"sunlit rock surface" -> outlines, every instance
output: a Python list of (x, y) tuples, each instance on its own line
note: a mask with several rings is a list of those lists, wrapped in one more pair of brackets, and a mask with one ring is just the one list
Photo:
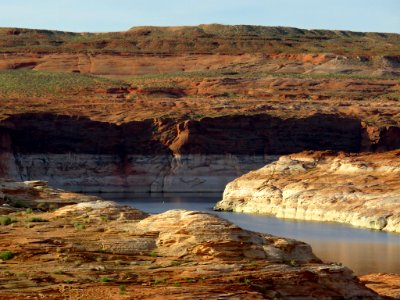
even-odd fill
[(267, 165), (259, 170), (251, 172), (229, 183), (224, 191), (223, 200), (216, 205), (215, 209), (242, 212), (271, 214), (281, 218), (287, 218), (307, 220), (340, 222), (366, 228), (396, 232), (400, 232), (400, 169), (399, 150), (385, 153), (354, 155), (336, 154), (328, 152), (309, 152), (280, 157), (278, 161)]
[[(204, 298), (211, 299), (231, 298), (236, 299), (291, 299), (295, 298), (326, 299), (349, 298), (380, 299), (379, 295), (363, 286), (348, 268), (339, 265), (322, 263), (313, 253), (310, 246), (298, 241), (244, 230), (225, 220), (208, 213), (179, 210), (174, 210), (151, 216), (134, 208), (119, 205), (111, 201), (88, 201), (83, 197), (84, 202), (65, 206), (53, 211), (38, 209), (17, 211), (10, 214), (11, 223), (0, 226), (0, 254), (4, 260), (0, 265), (0, 299), (35, 299), (39, 297), (47, 299), (196, 299)], [(37, 181), (29, 183), (14, 183), (21, 192), (21, 186), (35, 188), (46, 187), (45, 183)], [(52, 200), (39, 195), (35, 198), (43, 200)], [(6, 250), (12, 252), (8, 258), (3, 254)], [(58, 190), (54, 197), (59, 197), (63, 194)], [(26, 204), (30, 203), (30, 198), (26, 196)], [(31, 190), (24, 188), (28, 195)]]

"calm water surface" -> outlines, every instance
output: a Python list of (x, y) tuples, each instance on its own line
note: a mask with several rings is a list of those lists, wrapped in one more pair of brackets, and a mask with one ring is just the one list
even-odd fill
[(243, 228), (254, 231), (273, 234), (273, 235), (297, 239), (309, 243), (317, 256), (327, 262), (340, 262), (354, 270), (357, 275), (380, 272), (395, 273), (400, 273), (400, 234), (393, 234), (356, 228), (342, 224), (287, 220), (280, 219), (264, 215), (258, 215), (222, 212), (215, 212), (211, 209), (217, 201), (221, 199), (221, 194), (139, 194), (125, 193), (123, 194), (99, 194), (103, 198), (116, 201), (122, 204), (133, 206), (149, 213), (158, 213), (173, 209), (184, 209), (211, 212), (231, 221)]

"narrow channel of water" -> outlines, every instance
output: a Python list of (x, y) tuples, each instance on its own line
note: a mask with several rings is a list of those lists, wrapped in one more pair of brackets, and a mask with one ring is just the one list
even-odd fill
[(221, 212), (214, 212), (212, 209), (215, 203), (221, 198), (221, 194), (139, 194), (126, 193), (122, 194), (99, 194), (98, 196), (123, 204), (132, 206), (149, 213), (159, 213), (173, 209), (180, 209), (204, 211), (216, 214), (246, 229), (296, 239), (309, 243), (317, 256), (327, 262), (340, 262), (352, 269), (358, 275), (381, 272), (390, 273), (400, 273), (400, 234), (393, 234), (356, 228), (343, 224), (288, 220), (283, 220), (271, 216)]

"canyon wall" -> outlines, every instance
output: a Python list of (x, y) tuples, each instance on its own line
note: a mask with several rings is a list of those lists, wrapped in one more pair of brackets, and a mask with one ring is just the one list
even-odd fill
[(74, 117), (49, 114), (31, 114), (13, 115), (0, 123), (1, 147), (1, 161), (0, 166), (1, 176), (17, 180), (28, 180), (39, 179), (49, 181), (51, 185), (74, 191), (107, 192), (132, 191), (149, 192), (221, 192), (228, 182), (241, 175), (278, 159), (280, 155), (307, 150), (323, 150), (328, 149), (336, 151), (359, 152), (362, 144), (362, 128), (360, 120), (332, 115), (317, 114), (309, 117), (283, 119), (267, 115), (246, 116), (242, 115), (188, 120), (155, 119), (118, 124), (95, 121), (85, 117)]
[(0, 52), (0, 70), (27, 70), (61, 72), (72, 72), (77, 73), (119, 77), (182, 72), (205, 72), (227, 70), (244, 71), (249, 70), (282, 74), (348, 74), (384, 76), (399, 76), (399, 65), (395, 63), (399, 60), (399, 56), (348, 56), (329, 54), (307, 54), (303, 53), (291, 54), (264, 54), (256, 52), (235, 54), (190, 53), (172, 54), (150, 53), (139, 54), (119, 53), (100, 54), (86, 53), (25, 53), (21, 52), (5, 53)]
[(257, 168), (275, 159), (275, 157), (231, 155), (203, 155), (199, 154), (187, 155), (127, 155), (122, 163), (118, 155), (97, 154), (43, 154), (18, 154), (14, 156), (17, 172), (11, 177), (22, 180), (37, 179), (45, 180), (57, 187), (62, 187), (71, 191), (98, 192), (221, 192), (227, 183), (237, 177), (249, 171)]

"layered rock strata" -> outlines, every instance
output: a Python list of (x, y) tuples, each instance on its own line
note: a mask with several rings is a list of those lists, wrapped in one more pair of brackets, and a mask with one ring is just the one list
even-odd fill
[(371, 274), (359, 277), (360, 279), (366, 286), (375, 291), (387, 299), (400, 299), (400, 274), (390, 274), (380, 273), (378, 274)]
[(380, 76), (399, 76), (399, 65), (386, 63), (399, 60), (399, 56), (370, 56), (363, 62), (359, 56), (349, 56), (330, 54), (301, 54), (291, 56), (287, 54), (275, 55), (264, 55), (259, 53), (231, 54), (192, 54), (188, 53), (165, 55), (161, 53), (150, 54), (126, 54), (122, 53), (98, 54), (84, 53), (80, 54), (60, 53), (55, 54), (43, 53), (37, 54), (16, 52), (2, 55), (0, 62), (0, 70), (19, 70), (24, 69), (40, 71), (67, 72), (85, 73), (104, 76), (123, 77), (172, 72), (208, 72), (212, 70), (226, 69), (240, 71), (249, 69), (260, 72), (268, 72), (274, 74), (314, 74), (318, 75), (333, 74), (353, 74), (361, 76), (371, 75)]
[(229, 222), (207, 213), (176, 210), (151, 216), (132, 208), (105, 201), (96, 201), (66, 206), (53, 212), (12, 213), (13, 224), (0, 227), (1, 234), (0, 251), (11, 251), (0, 267), (0, 299), (23, 299), (39, 296), (48, 299), (68, 298), (73, 299), (122, 299), (128, 297), (139, 299), (191, 299), (196, 298), (219, 299), (224, 298), (247, 299), (289, 299), (305, 297), (331, 299), (346, 298), (381, 299), (379, 295), (364, 287), (348, 268), (338, 265), (322, 263), (312, 252), (310, 246), (302, 242), (244, 230)]
[(137, 27), (125, 32), (103, 33), (80, 33), (0, 27), (0, 176), (20, 180), (41, 179), (72, 191), (107, 192), (139, 191), (144, 192), (221, 192), (228, 181), (274, 160), (277, 156), (308, 150), (329, 150), (350, 152), (394, 150), (400, 147), (400, 114), (398, 109), (400, 64), (399, 51), (400, 38), (398, 34), (316, 30), (281, 27), (231, 26), (214, 24), (186, 27)]
[[(118, 124), (94, 121), (88, 118), (64, 116), (49, 114), (23, 114), (10, 117), (0, 123), (2, 144), (0, 154), (3, 158), (0, 163), (1, 176), (16, 180), (46, 180), (52, 185), (73, 191), (110, 192), (122, 191), (161, 192), (217, 192), (222, 191), (226, 183), (243, 174), (277, 159), (279, 155), (311, 149), (357, 152), (361, 149), (363, 142), (363, 129), (360, 120), (334, 115), (317, 114), (302, 118), (291, 118), (285, 119), (268, 115), (244, 116), (231, 116), (193, 120), (155, 119)], [(392, 147), (390, 143), (386, 147)]]
[(101, 33), (78, 33), (44, 30), (35, 30), (16, 28), (0, 28), (0, 48), (1, 52), (0, 69), (24, 69), (88, 73), (100, 75), (133, 75), (155, 73), (205, 71), (221, 68), (239, 70), (248, 69), (259, 70), (276, 73), (355, 74), (399, 75), (398, 34), (353, 32), (348, 31), (308, 30), (286, 27), (238, 26), (210, 25), (180, 27), (137, 27), (125, 32)]
[(260, 169), (239, 177), (227, 185), (223, 195), (223, 200), (217, 203), (214, 209), (250, 213), (258, 213), (271, 214), (280, 218), (284, 218), (319, 221), (329, 221), (345, 223), (360, 227), (393, 232), (400, 232), (400, 179), (399, 150), (385, 153), (355, 155), (341, 154), (337, 155), (329, 152), (308, 152), (281, 157), (278, 161), (271, 163)]
[(0, 179), (0, 214), (6, 214), (25, 209), (26, 208), (39, 208), (42, 210), (46, 210), (50, 208), (54, 209), (62, 206), (85, 202), (89, 202), (101, 199), (95, 196), (78, 194), (50, 187), (47, 182), (37, 180), (33, 181), (17, 182), (1, 178)]

